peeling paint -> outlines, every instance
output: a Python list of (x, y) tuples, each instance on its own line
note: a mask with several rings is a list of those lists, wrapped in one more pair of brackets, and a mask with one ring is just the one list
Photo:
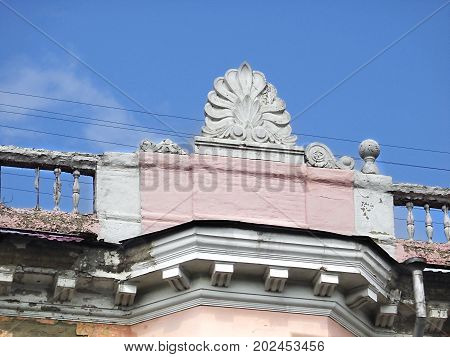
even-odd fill
[(6, 227), (12, 229), (18, 229), (57, 233), (62, 234), (91, 234), (97, 236), (99, 231), (99, 224), (96, 214), (89, 214), (85, 215), (51, 211), (46, 211), (31, 209), (17, 209), (8, 207), (0, 203), (0, 227)]
[(426, 259), (427, 263), (431, 264), (444, 265), (450, 265), (450, 244), (444, 244), (423, 242), (419, 241), (405, 240), (396, 240), (396, 258), (400, 263), (412, 257), (421, 257)]

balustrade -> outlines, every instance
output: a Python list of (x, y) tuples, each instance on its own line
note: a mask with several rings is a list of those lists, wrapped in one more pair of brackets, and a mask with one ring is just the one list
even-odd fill
[[(81, 197), (81, 191), (88, 193), (93, 192), (93, 186), (91, 189), (81, 188), (80, 183), (93, 185), (93, 182), (88, 180), (80, 181), (80, 177), (95, 177), (97, 161), (97, 156), (89, 154), (67, 153), (54, 151), (19, 148), (14, 147), (0, 146), (0, 204), (2, 201), (4, 193), (8, 191), (17, 192), (22, 192), (35, 195), (35, 200), (33, 204), (35, 210), (42, 210), (42, 195), (48, 195), (53, 197), (53, 209), (56, 213), (61, 210), (62, 205), (66, 211), (70, 211), (74, 214), (80, 214), (80, 200), (90, 200), (93, 204), (93, 198)], [(34, 186), (34, 190), (26, 187), (9, 187), (4, 184), (4, 179), (2, 188), (2, 176), (6, 175), (16, 175), (10, 177), (29, 177), (35, 180), (29, 186)], [(53, 180), (52, 189), (48, 192), (42, 190), (43, 180)], [(67, 209), (67, 204), (61, 205), (61, 198), (70, 198), (72, 204), (70, 209)], [(30, 174), (18, 173), (16, 169), (27, 169), (34, 170), (34, 175)], [(47, 177), (43, 174), (53, 171), (54, 178)], [(70, 184), (71, 190), (71, 195), (67, 195), (67, 190)], [(72, 180), (64, 176), (68, 174), (72, 175)], [(11, 170), (1, 172), (2, 168)], [(48, 203), (44, 202), (44, 206), (48, 207)], [(7, 180), (11, 182), (15, 182), (15, 180)], [(66, 191), (66, 195), (62, 193)]]
[[(440, 232), (441, 227), (443, 227), (443, 233), (447, 242), (450, 242), (450, 220), (448, 212), (450, 205), (450, 189), (437, 187), (431, 187), (408, 184), (394, 184), (392, 192), (395, 206), (402, 206), (406, 207), (406, 228), (409, 241), (415, 239), (416, 226), (416, 222), (423, 222), (425, 234), (428, 242), (433, 242), (433, 238)], [(424, 216), (423, 220), (416, 221), (414, 215), (414, 209), (418, 209), (422, 207)], [(435, 217), (441, 210), (443, 214), (442, 221), (433, 222), (433, 216)]]

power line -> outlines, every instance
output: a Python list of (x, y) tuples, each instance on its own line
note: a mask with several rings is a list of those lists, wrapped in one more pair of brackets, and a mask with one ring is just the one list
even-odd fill
[(367, 61), (352, 71), (352, 72), (339, 82), (329, 89), (323, 94), (317, 98), (304, 109), (300, 112), (292, 117), (292, 121), (297, 119), (301, 115), (308, 111), (312, 107), (328, 96), (337, 89), (361, 71), (394, 46), (429, 20), (447, 6), (450, 2), (450, 1), (446, 1), (445, 3), (421, 20), (408, 30), (399, 37), (390, 43), (379, 51)]
[[(7, 8), (18, 17), (24, 21), (34, 29), (50, 41), (61, 49), (67, 54), (73, 58), (81, 64), (90, 71), (100, 78), (109, 85), (118, 91), (124, 96), (135, 104), (142, 109), (147, 110), (144, 106), (134, 98), (128, 94), (117, 85), (110, 80), (104, 75), (95, 69), (82, 59), (73, 52), (64, 46), (51, 36), (45, 31), (31, 21), (17, 10), (10, 5), (0, 0), (0, 4), (4, 5)], [(169, 125), (161, 120), (155, 115), (151, 114), (154, 118), (169, 129), (174, 129)]]
[(425, 169), (443, 171), (450, 172), (450, 169), (426, 166), (419, 165), (409, 164), (394, 162), (379, 160), (376, 161), (376, 162), (390, 165), (403, 166), (408, 167)]
[[(449, 154), (450, 156), (450, 151), (444, 151), (417, 147), (403, 146), (395, 145), (383, 143), (379, 143), (380, 146), (384, 147), (388, 147), (408, 150), (421, 151), (436, 153), (443, 154)], [(339, 141), (343, 141), (348, 142), (360, 144), (362, 142), (357, 140), (353, 139), (324, 136), (308, 134), (304, 134), (294, 133), (293, 134), (302, 136), (319, 138), (324, 139)]]
[[(401, 163), (388, 161), (379, 160), (376, 160), (376, 163), (381, 163), (391, 165), (403, 166), (408, 167), (426, 169), (450, 172), (450, 169), (437, 167), (433, 167), (420, 165)], [(336, 155), (336, 157), (348, 156), (352, 158), (357, 161), (363, 161), (363, 159), (361, 158), (351, 156), (347, 155)]]
[(176, 132), (172, 133), (165, 129), (151, 128), (154, 131), (146, 130), (129, 128), (110, 125), (104, 124), (91, 123), (84, 121), (80, 121), (68, 119), (52, 117), (33, 114), (8, 111), (0, 110), (0, 112), (17, 115), (29, 116), (36, 117), (53, 120), (81, 124), (85, 124), (97, 126), (125, 130), (139, 132), (151, 133), (156, 134), (171, 134), (169, 135), (185, 138), (190, 138), (192, 135), (186, 135), (176, 134)]
[(198, 121), (202, 121), (201, 119), (182, 116), (165, 114), (157, 113), (144, 110), (135, 109), (119, 107), (100, 104), (91, 103), (85, 102), (66, 99), (50, 97), (37, 95), (26, 93), (15, 92), (0, 90), (0, 93), (4, 93), (6, 94), (23, 96), (41, 99), (63, 102), (82, 105), (107, 109), (123, 111), (135, 113), (145, 114), (160, 117), (171, 117), (180, 119), (185, 120)]
[[(99, 119), (86, 116), (75, 115), (66, 113), (45, 110), (22, 106), (0, 103), (0, 105), (28, 110), (32, 110), (52, 114), (60, 115), (77, 118), (120, 125), (152, 130), (158, 130), (162, 132), (175, 133), (178, 135), (172, 134), (175, 136), (186, 135), (190, 137), (197, 134), (188, 132), (182, 132), (174, 130), (163, 129), (133, 124), (123, 123), (115, 121)], [(125, 108), (107, 106), (105, 105), (74, 101), (65, 99), (40, 96), (26, 93), (11, 92), (0, 90), (0, 93), (4, 93), (16, 95), (20, 95), (40, 98), (59, 101), (92, 106), (96, 106), (110, 109), (134, 112), (136, 113), (147, 114), (176, 118), (183, 120), (189, 120), (193, 121), (204, 122), (203, 119), (167, 114), (159, 114), (143, 111)], [(431, 149), (419, 147), (396, 145), (384, 143), (379, 143), (383, 147), (387, 147), (399, 149), (408, 150), (427, 152), (450, 155), (450, 151)], [(359, 144), (362, 140), (335, 137), (311, 134), (307, 133), (299, 133), (293, 132), (294, 135), (338, 141), (355, 143)], [(30, 114), (20, 113), (23, 115), (32, 115)], [(59, 120), (55, 118), (47, 118), (50, 119)], [(13, 112), (11, 114), (19, 114)]]
[[(83, 138), (56, 133), (52, 133), (44, 131), (40, 131), (31, 129), (20, 128), (9, 126), (4, 125), (0, 125), (0, 127), (15, 130), (30, 132), (46, 135), (48, 135), (68, 138), (85, 141), (102, 143), (121, 146), (127, 147), (136, 148), (136, 146), (125, 144), (112, 142), (104, 141), (93, 139)], [(376, 161), (378, 162), (387, 164), (394, 165), (409, 167), (424, 169), (444, 171), (450, 172), (450, 169), (433, 167), (402, 163), (383, 161)], [(362, 160), (359, 158), (353, 158), (356, 160)]]
[[(30, 110), (35, 111), (51, 114), (60, 115), (69, 117), (85, 119), (95, 121), (114, 124), (118, 124), (124, 126), (128, 126), (133, 127), (153, 130), (155, 129), (163, 131), (179, 133), (183, 133), (178, 131), (165, 129), (162, 129), (151, 127), (128, 123), (123, 123), (118, 121), (108, 120), (79, 115), (60, 112), (50, 111), (41, 109), (37, 109), (29, 107), (0, 103), (0, 105), (10, 107), (26, 110)], [(194, 135), (196, 134), (190, 133), (184, 133), (188, 135)]]
[[(1, 175), (6, 175), (15, 176), (33, 178), (34, 180), (35, 176), (31, 175), (22, 174), (7, 172), (1, 172)], [(54, 181), (54, 178), (44, 177), (40, 176), (39, 179), (49, 180)], [(93, 185), (93, 183), (86, 182), (79, 180), (79, 182), (80, 184)], [(62, 182), (66, 182), (72, 184), (73, 184), (73, 181), (65, 180), (66, 179), (61, 179)]]
[[(403, 218), (394, 217), (395, 220), (403, 221), (407, 221), (407, 219)], [(433, 224), (433, 225), (435, 224), (440, 225), (444, 225), (444, 223), (442, 222), (438, 222), (434, 221)], [(426, 223), (424, 222), (426, 221), (420, 220), (416, 220), (415, 218), (414, 222)]]
[[(36, 191), (30, 190), (22, 189), (11, 187), (2, 187), (2, 190), (8, 190), (24, 192), (29, 193), (35, 193), (36, 195)], [(53, 193), (43, 192), (39, 192), (39, 194), (48, 195), (52, 195), (53, 197)], [(92, 201), (94, 200), (91, 198), (86, 198), (80, 197), (81, 200)], [(62, 195), (60, 196), (64, 198), (68, 198), (72, 199), (72, 196)]]
[(52, 133), (48, 132), (22, 128), (14, 127), (12, 126), (0, 125), (0, 127), (15, 130), (30, 132), (47, 135), (62, 137), (78, 140), (93, 142), (121, 146), (125, 147), (136, 148), (136, 146), (132, 145), (118, 143), (112, 142), (93, 139), (83, 138), (67, 135), (66, 134)]

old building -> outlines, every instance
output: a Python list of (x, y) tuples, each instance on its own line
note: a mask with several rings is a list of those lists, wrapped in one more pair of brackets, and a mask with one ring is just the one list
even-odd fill
[[(35, 190), (36, 204), (27, 210), (0, 204), (0, 334), (7, 336), (362, 336), (448, 335), (450, 328), (447, 318), (450, 301), (450, 250), (449, 189), (398, 183), (379, 173), (376, 161), (381, 149), (374, 140), (365, 140), (358, 146), (363, 168), (355, 170), (355, 158), (344, 156), (337, 159), (326, 145), (319, 143), (297, 146), (286, 107), (264, 75), (245, 63), (215, 80), (205, 106), (205, 123), (191, 154), (168, 139), (156, 144), (145, 140), (134, 153), (108, 152), (100, 155), (0, 146), (0, 167), (28, 168), (34, 177), (34, 186), (22, 189)], [(43, 210), (40, 204), (40, 177), (45, 170), (54, 172), (53, 194), (54, 210)], [(88, 214), (79, 213), (81, 180), (93, 178), (93, 212)], [(403, 206), (406, 213), (407, 237), (397, 236), (394, 229), (394, 206)], [(69, 213), (60, 208), (62, 186), (70, 186), (73, 205)], [(415, 230), (425, 230), (428, 241), (414, 240)], [(438, 229), (442, 231), (448, 243), (432, 241)], [(442, 214), (442, 225), (433, 224), (431, 211)], [(414, 213), (423, 217), (423, 225), (415, 224)], [(70, 173), (72, 181), (63, 180)]]

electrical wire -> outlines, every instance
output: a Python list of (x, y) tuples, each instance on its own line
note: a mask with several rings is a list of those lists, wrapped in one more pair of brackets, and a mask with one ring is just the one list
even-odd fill
[[(176, 133), (171, 135), (182, 137), (195, 135), (195, 133), (163, 129), (126, 123), (122, 123), (117, 121), (107, 120), (65, 113), (45, 110), (22, 106), (0, 103), (1, 105), (26, 110), (30, 110), (52, 114), (84, 119), (94, 121), (121, 125), (121, 127), (108, 126), (112, 128), (128, 130), (126, 127), (132, 127), (153, 130), (157, 130), (163, 133)], [(398, 149), (445, 154), (450, 155), (450, 151), (439, 150), (419, 147), (396, 145), (384, 143), (380, 143), (381, 147), (386, 147)], [(324, 139), (337, 141), (348, 142), (359, 144), (361, 140), (352, 139), (302, 133), (293, 132), (294, 135)], [(176, 118), (185, 120), (185, 119), (203, 122), (203, 119), (192, 118), (166, 114), (156, 114), (163, 116)], [(86, 123), (72, 120), (42, 116), (40, 117), (53, 120), (58, 120), (84, 124)], [(89, 103), (79, 102), (88, 105), (106, 107), (110, 109), (114, 109), (117, 107), (112, 107)], [(37, 116), (32, 114), (2, 111), (6, 113), (33, 116)], [(66, 101), (70, 102), (79, 103), (74, 101), (59, 99), (48, 97), (41, 97), (46, 99)], [(0, 92), (12, 94), (18, 94), (15, 92), (8, 92), (0, 90)], [(121, 110), (130, 111), (136, 111), (132, 109), (121, 108)], [(138, 112), (146, 113), (147, 112), (139, 111)], [(93, 125), (95, 124), (87, 123)]]
[(154, 130), (146, 130), (122, 127), (104, 124), (92, 123), (81, 121), (68, 119), (52, 117), (34, 114), (24, 113), (9, 111), (0, 110), (0, 113), (3, 113), (17, 115), (37, 117), (51, 120), (68, 122), (72, 123), (81, 124), (85, 124), (97, 126), (125, 130), (139, 132), (151, 133), (156, 134), (169, 134), (173, 136), (185, 138), (190, 138), (192, 135), (187, 135), (177, 134), (174, 130), (173, 132), (165, 129), (151, 128)]
[[(22, 189), (11, 187), (2, 187), (2, 190), (8, 190), (24, 192), (37, 194), (36, 193), (36, 191), (30, 190)], [(81, 200), (92, 201), (94, 200), (91, 198), (86, 198), (80, 197)], [(43, 192), (39, 192), (39, 194), (48, 195), (53, 195), (53, 193)], [(72, 196), (62, 195), (61, 196), (61, 197), (65, 198), (69, 198), (72, 199)]]
[[(3, 172), (2, 170), (1, 175), (5, 175), (22, 177), (35, 178), (35, 176), (23, 174), (8, 172)], [(40, 176), (39, 179), (50, 180), (54, 181), (54, 178)], [(93, 183), (91, 182), (85, 182), (81, 180), (79, 180), (79, 183), (82, 184), (89, 185), (93, 185)], [(61, 179), (61, 182), (66, 182), (72, 184), (73, 184), (73, 181), (65, 180), (66, 179)]]
[[(46, 132), (47, 131), (41, 131), (30, 129), (21, 128), (10, 126), (4, 125), (0, 125), (0, 127), (15, 130), (30, 132), (47, 135), (62, 137), (78, 140), (84, 141), (95, 142), (106, 144), (121, 146), (125, 147), (136, 148), (136, 146), (132, 145), (125, 144), (112, 142), (93, 139), (84, 138), (73, 136), (62, 134)], [(410, 164), (401, 163), (386, 161), (376, 161), (378, 162), (390, 165), (396, 165), (400, 166), (417, 168), (424, 169), (443, 171), (450, 172), (450, 169), (435, 167), (426, 166)], [(362, 160), (358, 158), (354, 158), (357, 160)]]

